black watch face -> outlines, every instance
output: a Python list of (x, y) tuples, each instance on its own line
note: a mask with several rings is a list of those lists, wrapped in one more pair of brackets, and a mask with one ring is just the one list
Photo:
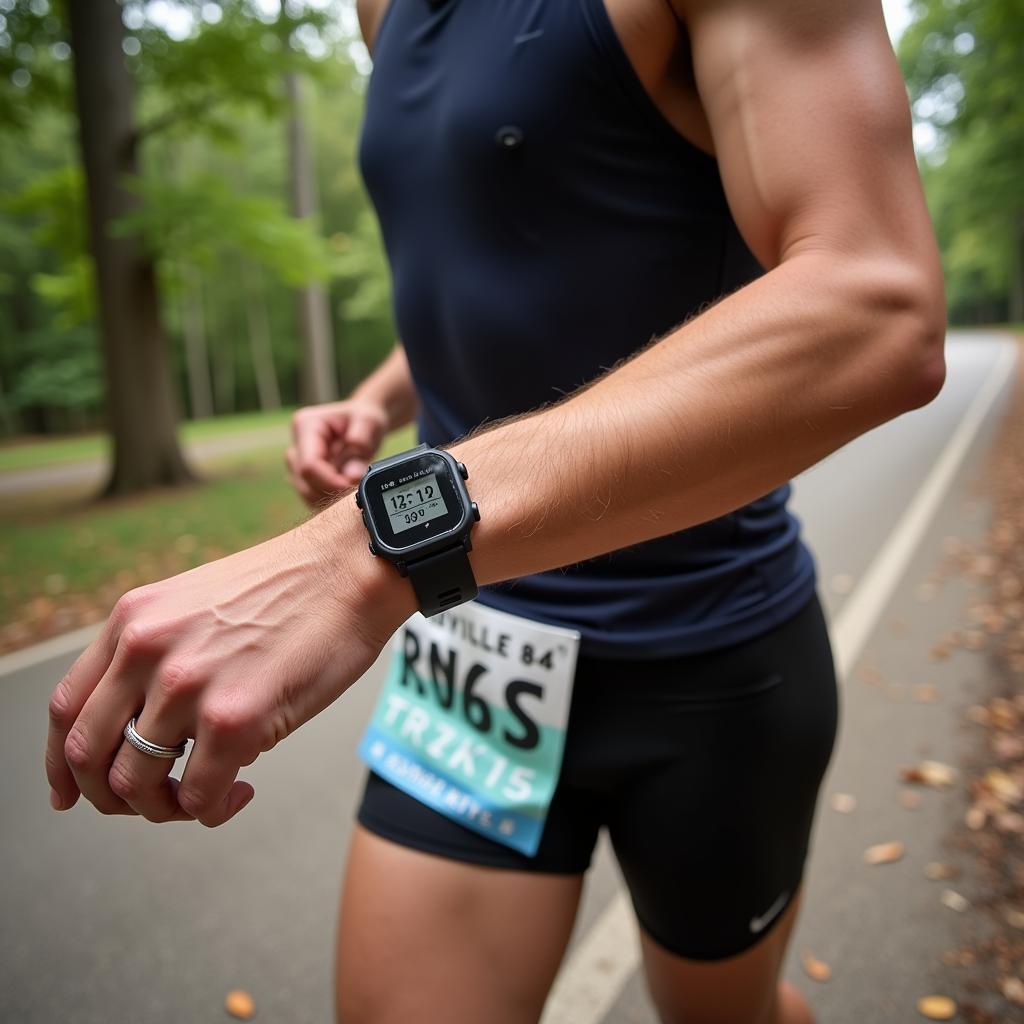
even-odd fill
[(407, 549), (455, 530), (466, 520), (463, 501), (456, 488), (451, 469), (445, 459), (429, 452), (387, 469), (377, 471), (366, 481), (365, 490), (370, 518), (380, 540), (390, 548), (398, 550)]

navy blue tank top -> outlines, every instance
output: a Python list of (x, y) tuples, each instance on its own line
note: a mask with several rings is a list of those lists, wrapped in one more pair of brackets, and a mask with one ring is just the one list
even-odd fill
[[(534, 409), (570, 393), (713, 301), (762, 273), (730, 217), (716, 160), (687, 142), (660, 113), (634, 71), (601, 0), (391, 0), (377, 35), (360, 148), (361, 169), (379, 218), (392, 273), (394, 314), (420, 399), (420, 439), (445, 444), (483, 422)], [(751, 638), (792, 616), (811, 598), (815, 585), (814, 564), (786, 507), (789, 488), (785, 486), (720, 519), (575, 565), (484, 589), (480, 601), (516, 614), (581, 630), (584, 653), (611, 658), (663, 657), (699, 652)]]

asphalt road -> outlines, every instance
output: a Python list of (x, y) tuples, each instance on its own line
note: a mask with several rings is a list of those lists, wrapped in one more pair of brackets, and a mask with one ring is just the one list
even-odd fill
[[(378, 679), (375, 670), (293, 738), (243, 773), (256, 787), (256, 800), (238, 819), (213, 832), (187, 823), (153, 827), (135, 819), (103, 818), (84, 803), (60, 816), (49, 809), (42, 760), (48, 695), (74, 655), (69, 652), (0, 677), (0, 802), (4, 824), (0, 853), (0, 1018), (5, 1024), (222, 1021), (224, 992), (238, 986), (254, 993), (262, 1021), (297, 1022), (330, 1021), (333, 931), (340, 873), (363, 772), (353, 752), (371, 709)], [(843, 819), (823, 808), (815, 838), (807, 903), (793, 948), (808, 946), (837, 966), (833, 981), (810, 994), (829, 1024), (915, 1019), (899, 1010), (924, 981), (906, 982), (908, 942), (914, 963), (928, 964), (946, 937), (947, 919), (915, 890), (910, 873), (939, 846), (956, 808), (936, 800), (912, 816), (892, 798), (894, 766), (926, 744), (937, 755), (961, 742), (950, 705), (924, 708), (879, 697), (875, 690), (849, 681), (844, 685), (842, 736), (826, 787), (860, 794), (863, 812)], [(833, 619), (919, 489), (1006, 343), (995, 336), (963, 335), (950, 342), (948, 384), (937, 401), (860, 439), (797, 480), (794, 504), (817, 556), (827, 611)], [(936, 537), (983, 528), (976, 500), (962, 501), (998, 414), (998, 401), (892, 602), (920, 617), (922, 638), (937, 615), (951, 613), (956, 594), (926, 611), (914, 606), (911, 590), (927, 569)], [(615, 868), (603, 847), (591, 873), (576, 935), (584, 939), (618, 888)], [(858, 855), (868, 843), (910, 836), (919, 839), (906, 863), (864, 874)], [(654, 1021), (641, 985), (634, 975), (613, 1001), (604, 1024)], [(921, 646), (880, 625), (864, 656), (896, 663)], [(810, 988), (793, 957), (788, 971), (805, 990)]]

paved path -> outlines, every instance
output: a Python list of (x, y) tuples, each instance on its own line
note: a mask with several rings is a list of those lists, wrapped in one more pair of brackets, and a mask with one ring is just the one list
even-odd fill
[[(108, 460), (104, 458), (91, 458), (67, 463), (0, 473), (0, 499), (36, 492), (71, 488), (86, 491), (99, 487), (108, 469)], [(270, 427), (264, 426), (239, 434), (232, 434), (189, 442), (184, 445), (186, 457), (200, 467), (223, 456), (279, 446), (283, 454), (289, 434), (287, 423)]]
[[(243, 774), (256, 785), (256, 800), (240, 818), (213, 832), (188, 825), (147, 826), (136, 820), (100, 817), (84, 804), (61, 816), (49, 811), (42, 765), (46, 699), (73, 652), (38, 663), (0, 659), (0, 718), (0, 799), (5, 825), (0, 851), (0, 1020), (17, 1024), (221, 1021), (223, 993), (236, 985), (254, 992), (262, 1020), (302, 1023), (331, 1020), (331, 953), (339, 876), (362, 773), (353, 751), (370, 710), (380, 675), (374, 670), (335, 705)], [(895, 701), (851, 678), (844, 685), (842, 735), (826, 788), (858, 793), (862, 807), (847, 818), (822, 808), (812, 856), (807, 904), (794, 943), (832, 962), (836, 974), (826, 987), (805, 980), (794, 957), (788, 970), (829, 1024), (914, 1020), (913, 1002), (934, 980), (928, 974), (952, 927), (950, 914), (920, 879), (920, 866), (935, 855), (957, 810), (954, 799), (931, 793), (920, 812), (907, 812), (895, 800), (897, 764), (920, 757), (923, 744), (939, 759), (953, 761), (963, 738), (956, 729), (956, 706), (971, 698), (959, 679), (944, 680), (949, 700), (934, 706)], [(949, 345), (950, 380), (938, 401), (850, 445), (797, 481), (795, 502), (818, 558), (825, 602), (834, 626), (866, 577), (888, 607), (867, 641), (864, 655), (917, 683), (926, 651), (940, 618), (959, 611), (955, 592), (925, 607), (914, 602), (912, 588), (933, 565), (941, 536), (982, 530), (984, 518), (961, 500), (990, 438), (1001, 402), (986, 411), (965, 463), (889, 602), (877, 587), (878, 552), (895, 557), (886, 540), (933, 472), (986, 380), (995, 372), (1006, 342), (972, 334)], [(591, 873), (564, 979), (588, 995), (551, 1024), (653, 1024), (654, 1018), (634, 969), (632, 945), (608, 931), (619, 888), (614, 866), (603, 847)], [(909, 843), (902, 863), (868, 870), (859, 860), (864, 846), (896, 837)], [(590, 970), (584, 954), (604, 940), (616, 963)], [(841, 574), (855, 589), (839, 594), (830, 585)], [(898, 610), (904, 634), (889, 628)]]
[[(926, 862), (958, 860), (948, 837), (965, 810), (960, 791), (926, 792), (920, 810), (910, 812), (899, 803), (899, 766), (928, 757), (955, 764), (970, 756), (975, 739), (964, 730), (964, 711), (987, 691), (984, 655), (963, 652), (938, 665), (927, 654), (938, 636), (962, 625), (961, 611), (969, 596), (964, 586), (951, 583), (928, 605), (917, 600), (915, 589), (941, 561), (942, 538), (953, 535), (967, 541), (980, 538), (986, 526), (986, 510), (973, 491), (1008, 389), (990, 387), (1005, 378), (999, 341), (964, 336), (949, 347), (949, 383), (937, 402), (867, 435), (802, 476), (796, 483), (794, 504), (817, 556), (839, 666), (844, 667), (839, 741), (824, 787), (811, 855), (805, 902), (784, 974), (807, 995), (822, 1024), (884, 1024), (917, 1020), (916, 999), (930, 992), (955, 992), (961, 981), (938, 960), (942, 952), (956, 945), (962, 921), (938, 901), (943, 886), (923, 878)], [(876, 604), (859, 587), (875, 588), (879, 563), (900, 554), (885, 547), (967, 415), (989, 408), (958, 472), (937, 492), (934, 518), (902, 560), (906, 563), (891, 594)], [(655, 1024), (656, 1018), (635, 971), (600, 1015), (558, 1018), (560, 1024)], [(892, 840), (906, 842), (907, 855), (899, 864), (870, 868), (860, 859), (867, 846)], [(848, 612), (864, 611), (850, 607), (865, 596), (876, 626), (851, 650)], [(810, 981), (799, 966), (804, 948), (832, 965), (833, 977), (826, 986)], [(827, 794), (846, 792), (858, 798), (857, 812), (847, 816), (830, 810)], [(924, 705), (911, 699), (911, 687), (919, 682), (935, 684), (943, 700)], [(885, 682), (874, 687), (859, 680), (865, 665), (877, 671)], [(986, 379), (995, 401), (986, 402)]]

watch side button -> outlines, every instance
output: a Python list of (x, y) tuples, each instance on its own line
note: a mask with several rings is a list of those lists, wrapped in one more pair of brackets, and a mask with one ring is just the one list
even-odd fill
[(358, 509), (363, 509), (363, 503), (358, 489), (355, 493), (355, 503)]
[(378, 550), (374, 542), (371, 540), (368, 544), (368, 548), (372, 556), (378, 556), (379, 554)]
[(458, 462), (458, 469), (460, 474), (464, 480), (468, 480), (469, 476), (468, 470), (464, 463)]
[(479, 508), (476, 502), (472, 502), (471, 507), (475, 520), (479, 522), (480, 520), (480, 513)]

